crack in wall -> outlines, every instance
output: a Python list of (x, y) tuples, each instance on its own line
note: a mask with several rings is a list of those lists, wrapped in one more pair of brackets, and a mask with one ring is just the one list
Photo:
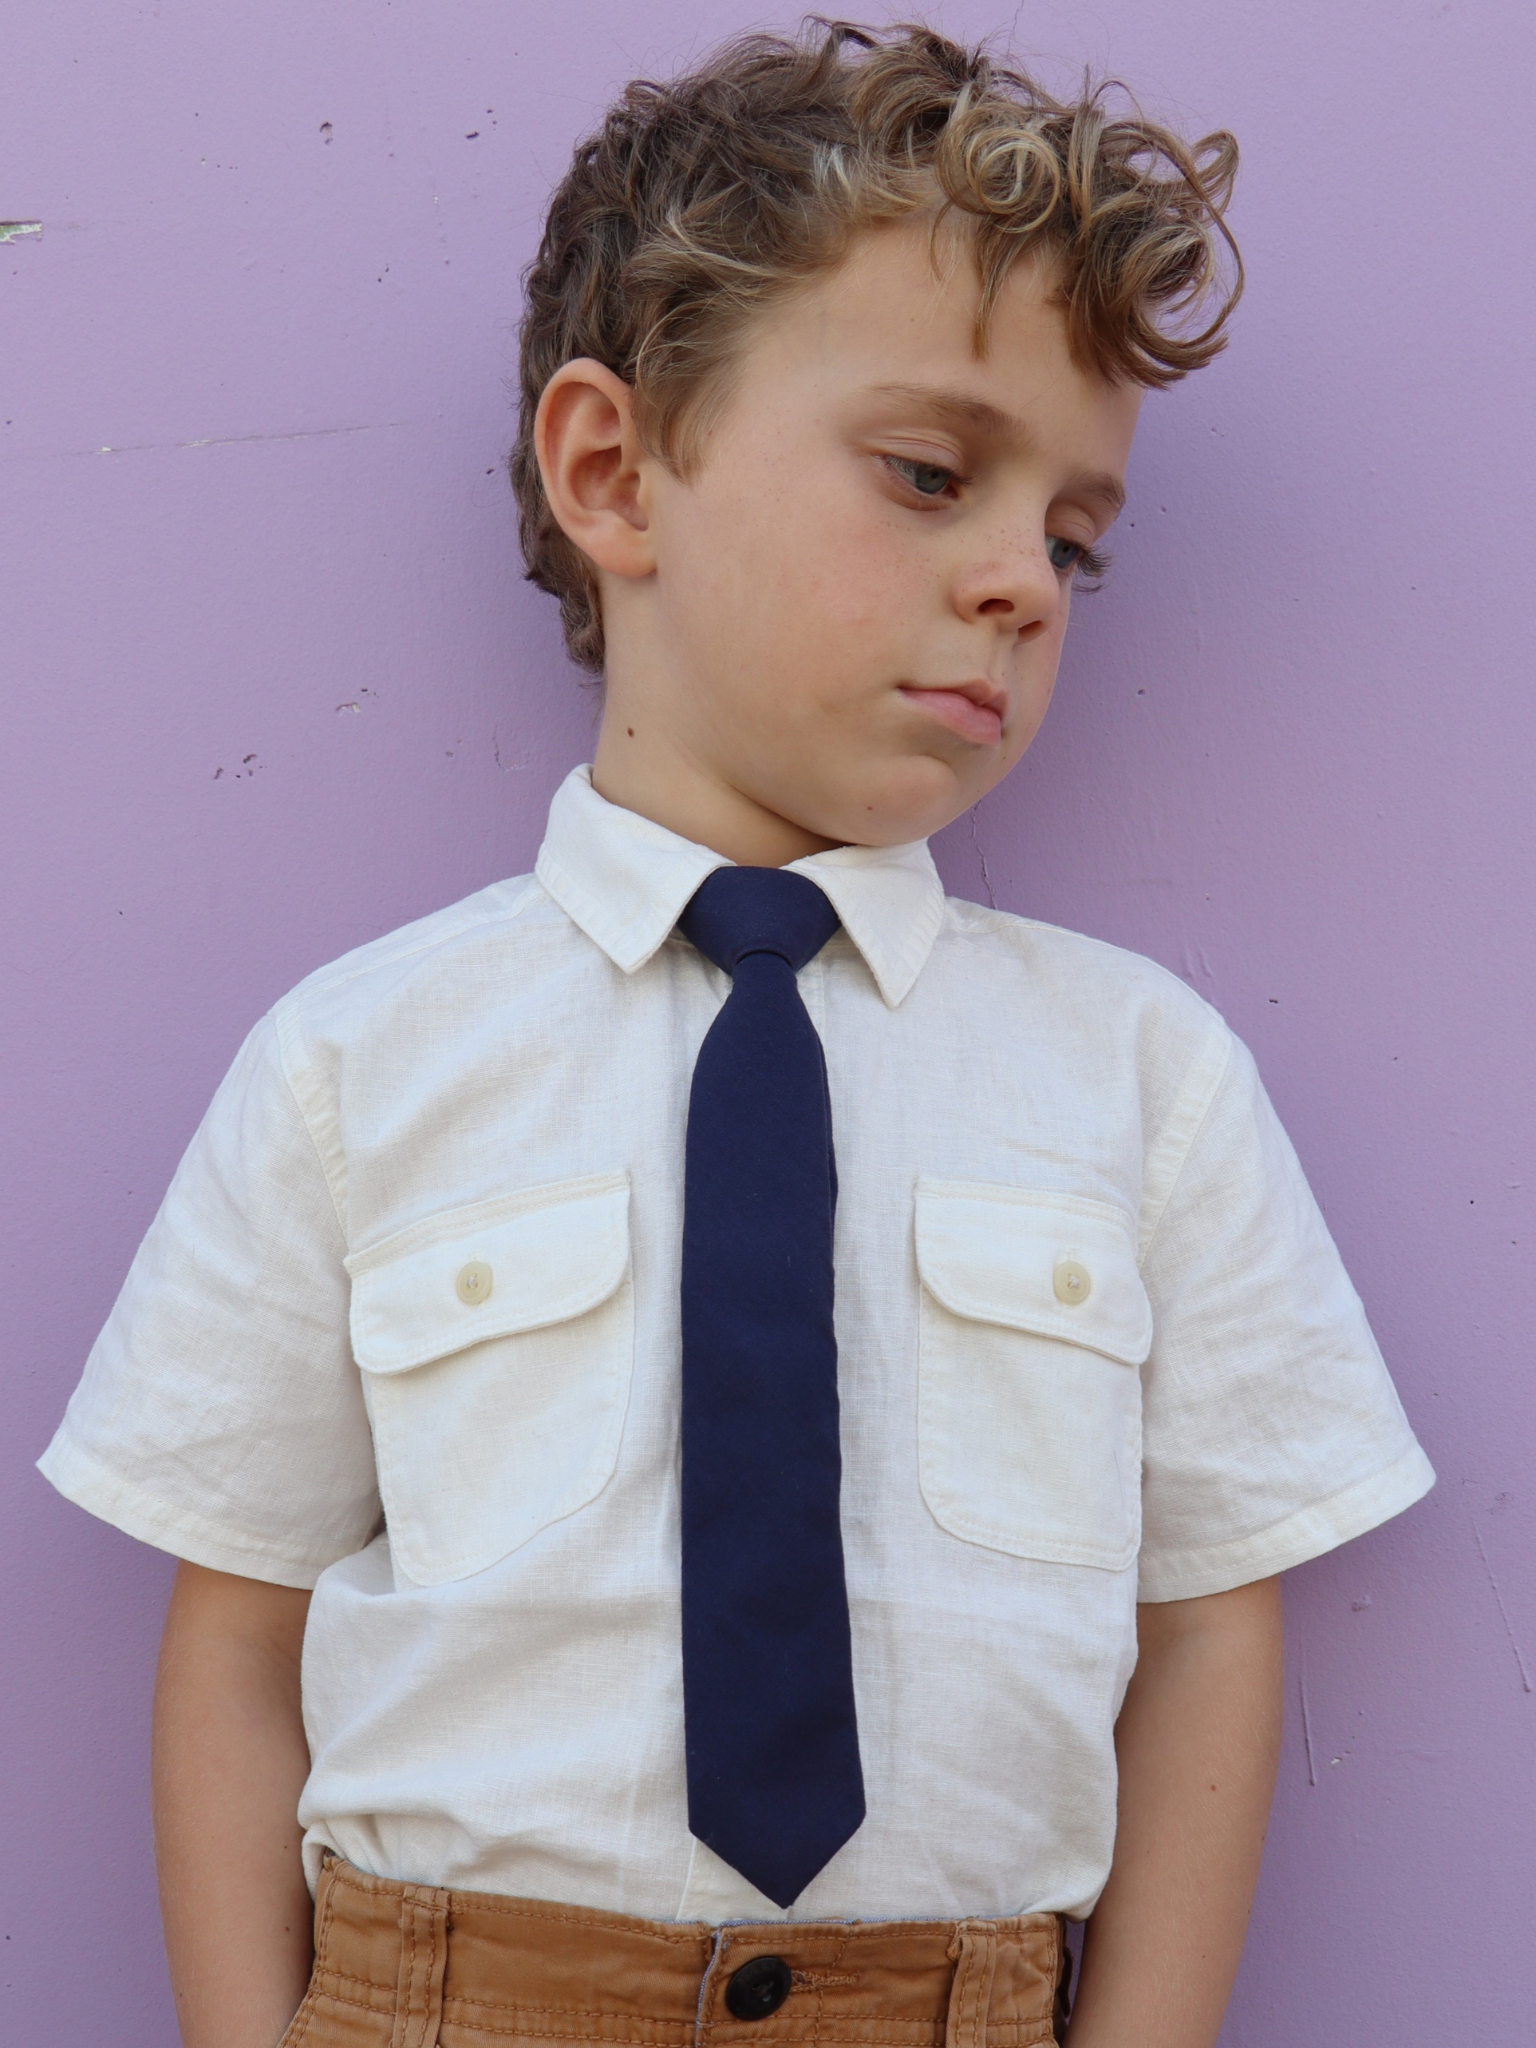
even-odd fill
[(985, 852), (979, 837), (977, 818), (977, 806), (972, 806), (968, 814), (971, 835), (979, 863), (983, 884), (986, 890), (990, 907), (996, 911), (998, 904)]

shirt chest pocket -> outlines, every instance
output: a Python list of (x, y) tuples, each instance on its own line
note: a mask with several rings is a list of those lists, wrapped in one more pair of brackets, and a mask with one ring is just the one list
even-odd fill
[(466, 1577), (491, 1566), (547, 1526), (587, 1505), (604, 1488), (616, 1465), (631, 1383), (634, 1326), (626, 1175), (617, 1173), (521, 1191), (429, 1219), (346, 1261), (352, 1279), (351, 1336), (368, 1404), (392, 1556), (407, 1578), (428, 1586)]
[(1129, 1222), (1118, 1209), (1095, 1201), (979, 1183), (922, 1180), (916, 1192), (916, 1252), (921, 1285), (918, 1435), (920, 1482), (927, 1505), (943, 1529), (970, 1542), (1031, 1559), (1119, 1570), (1133, 1562), (1140, 1540), (1140, 1375), (1152, 1338), (1152, 1311), (1137, 1269)]

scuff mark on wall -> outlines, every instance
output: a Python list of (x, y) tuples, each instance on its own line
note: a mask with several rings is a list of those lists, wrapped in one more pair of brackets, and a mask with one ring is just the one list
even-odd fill
[(524, 749), (520, 756), (515, 759), (503, 759), (499, 727), (492, 727), (493, 758), (497, 767), (502, 773), (523, 773), (532, 766), (532, 749)]
[(1528, 1694), (1532, 1693), (1533, 1687), (1499, 1587), (1490, 1563), (1477, 1524), (1472, 1522), (1474, 1539), (1501, 1617), (1509, 1644), (1514, 1656), (1524, 1691)]
[(1181, 977), (1192, 985), (1199, 979), (1205, 982), (1208, 987), (1214, 986), (1214, 975), (1204, 947), (1194, 946), (1186, 938), (1182, 951)]
[(1304, 1663), (1298, 1671), (1299, 1694), (1302, 1724), (1310, 1785), (1315, 1788), (1317, 1784), (1314, 1750), (1306, 1686)]
[(90, 449), (67, 451), (76, 454), (104, 455), (117, 453), (178, 451), (275, 441), (296, 441), (392, 430), (405, 426), (408, 422), (380, 422), (318, 429), (206, 437), (173, 443), (105, 444)]
[(249, 442), (297, 440), (345, 435), (378, 430), (403, 423), (377, 423), (377, 426), (367, 424), (320, 429), (201, 438), (174, 444), (178, 449), (190, 449), (241, 444)]
[(41, 239), (44, 224), (39, 220), (28, 221), (13, 220), (0, 222), (0, 243), (28, 238)]

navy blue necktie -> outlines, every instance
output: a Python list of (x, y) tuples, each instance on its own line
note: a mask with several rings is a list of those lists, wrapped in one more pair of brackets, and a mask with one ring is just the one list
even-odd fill
[(856, 1725), (839, 1503), (841, 1469), (833, 1290), (833, 1225), (836, 1183), (824, 1049), (797, 990), (796, 974), (839, 928), (829, 900), (805, 877), (782, 870), (731, 866), (709, 876), (679, 921), (696, 949), (734, 978), (732, 990), (702, 1044), (694, 1070), (688, 1119), (682, 1270), (682, 1623), (690, 1831), (779, 1905), (787, 1907), (860, 1825), (866, 1811)]

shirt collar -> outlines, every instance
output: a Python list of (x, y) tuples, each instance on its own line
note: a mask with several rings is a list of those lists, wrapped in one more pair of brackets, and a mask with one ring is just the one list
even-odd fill
[[(688, 901), (711, 871), (732, 864), (724, 857), (600, 796), (592, 787), (590, 766), (575, 768), (555, 794), (535, 871), (545, 890), (624, 973), (632, 973), (649, 960), (669, 936)], [(887, 848), (843, 846), (789, 864), (823, 889), (889, 1006), (897, 1006), (911, 989), (928, 958), (942, 921), (944, 892), (925, 840)]]

